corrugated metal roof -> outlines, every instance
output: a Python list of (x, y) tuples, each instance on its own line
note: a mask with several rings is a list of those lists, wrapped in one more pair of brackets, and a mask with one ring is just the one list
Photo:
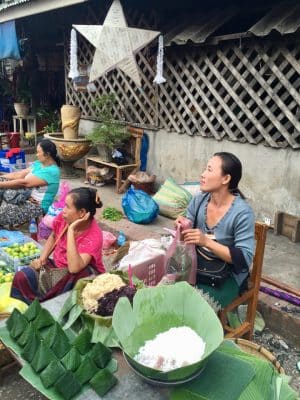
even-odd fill
[(4, 3), (0, 5), (0, 11), (8, 8), (14, 6), (24, 3), (30, 2), (32, 0), (11, 0), (11, 1)]
[(207, 38), (213, 34), (217, 29), (229, 20), (237, 13), (237, 9), (233, 8), (226, 9), (228, 10), (213, 9), (208, 12), (192, 16), (181, 17), (181, 22), (176, 20), (175, 28), (169, 31), (165, 36), (165, 45), (167, 46), (171, 44), (172, 42), (181, 45), (186, 44), (189, 40), (195, 43), (201, 43), (205, 42)]
[(277, 6), (276, 6), (259, 21), (253, 26), (248, 30), (258, 36), (264, 36), (268, 35), (271, 31), (275, 30), (281, 33), (282, 35), (296, 32), (300, 26), (300, 4), (299, 0), (297, 2), (293, 1), (285, 1)]
[[(174, 21), (173, 26), (176, 28), (171, 28), (165, 35), (165, 45), (168, 46), (172, 44), (182, 45), (188, 42), (198, 44), (203, 43), (208, 39), (213, 36), (226, 24), (235, 18), (239, 21), (239, 18), (247, 17), (247, 13), (252, 10), (233, 8), (227, 9), (216, 9), (197, 15), (181, 16), (181, 21)], [(269, 34), (274, 30), (283, 35), (296, 32), (300, 27), (300, 0), (282, 1), (279, 5), (271, 7), (264, 12), (260, 13), (258, 19), (253, 21), (250, 26), (245, 26), (243, 30), (237, 30), (230, 34), (251, 33), (257, 36), (265, 36)]]
[(47, 12), (65, 7), (73, 6), (77, 4), (83, 3), (89, 0), (12, 0), (8, 3), (0, 5), (0, 23), (27, 17), (32, 15), (39, 14)]

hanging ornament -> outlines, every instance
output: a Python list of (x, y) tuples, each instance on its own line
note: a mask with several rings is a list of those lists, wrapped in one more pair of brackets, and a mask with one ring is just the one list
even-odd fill
[(70, 49), (70, 70), (68, 76), (69, 78), (73, 79), (79, 76), (78, 66), (77, 53), (77, 37), (75, 29), (73, 29), (71, 30)]
[(166, 82), (166, 80), (163, 76), (163, 62), (164, 52), (163, 41), (163, 37), (164, 36), (160, 35), (158, 41), (158, 45), (157, 64), (157, 72), (153, 82), (157, 84), (161, 84)]
[(78, 31), (96, 48), (90, 74), (89, 81), (91, 82), (113, 69), (117, 67), (121, 69), (126, 74), (140, 87), (141, 81), (138, 68), (134, 54), (140, 50), (158, 36), (160, 32), (133, 28), (128, 28), (122, 6), (119, 0), (114, 0), (102, 25), (74, 25), (74, 28)]

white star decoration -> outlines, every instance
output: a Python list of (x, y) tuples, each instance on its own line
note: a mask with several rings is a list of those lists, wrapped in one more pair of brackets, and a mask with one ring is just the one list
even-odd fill
[(126, 74), (141, 88), (141, 81), (138, 68), (134, 54), (151, 42), (154, 38), (158, 36), (160, 32), (133, 28), (129, 28), (127, 25), (120, 0), (114, 0), (108, 12), (103, 25), (73, 25), (73, 27), (85, 37), (96, 49), (90, 73), (89, 81), (91, 82), (113, 69), (117, 67), (121, 69)]

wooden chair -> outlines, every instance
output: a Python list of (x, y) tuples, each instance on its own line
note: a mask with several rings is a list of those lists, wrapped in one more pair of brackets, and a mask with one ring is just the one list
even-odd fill
[[(225, 332), (225, 337), (229, 338), (244, 337), (249, 340), (252, 339), (255, 317), (257, 306), (258, 296), (262, 272), (265, 244), (268, 227), (264, 223), (255, 222), (255, 234), (256, 246), (255, 253), (249, 279), (248, 286), (249, 288), (240, 296), (234, 300), (234, 301), (219, 312), (219, 316)], [(237, 328), (231, 328), (228, 324), (226, 316), (227, 313), (234, 310), (241, 304), (248, 304), (247, 312), (245, 321)]]

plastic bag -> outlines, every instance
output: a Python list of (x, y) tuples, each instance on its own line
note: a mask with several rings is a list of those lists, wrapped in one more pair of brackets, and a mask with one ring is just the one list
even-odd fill
[(103, 237), (103, 244), (102, 248), (105, 249), (109, 249), (116, 241), (117, 237), (110, 232), (108, 231), (102, 231)]
[(53, 203), (53, 207), (56, 209), (62, 209), (65, 205), (65, 200), (67, 195), (71, 189), (71, 188), (68, 182), (64, 181), (60, 183), (58, 194), (58, 200)]
[(163, 249), (160, 241), (153, 239), (146, 239), (141, 241), (131, 242), (128, 254), (123, 257), (119, 264), (118, 269), (127, 271), (129, 263), (133, 267), (144, 263), (158, 256), (165, 255), (165, 250)]
[(0, 247), (6, 247), (10, 246), (14, 244), (20, 244), (24, 243), (24, 235), (22, 232), (18, 231), (12, 231), (4, 230), (0, 230)]
[(188, 244), (180, 240), (180, 235), (181, 227), (178, 225), (175, 236), (166, 254), (166, 266), (165, 268), (167, 276), (170, 281), (187, 281), (194, 286), (196, 282), (197, 260), (196, 253), (194, 245)]
[(39, 224), (38, 227), (38, 241), (43, 240), (47, 240), (50, 235), (52, 232), (52, 227), (48, 227), (42, 220)]
[(41, 222), (45, 224), (44, 225), (48, 228), (52, 230), (53, 226), (53, 222), (55, 218), (55, 215), (46, 214), (43, 218)]
[(44, 225), (48, 228), (52, 229), (54, 217), (55, 217), (62, 212), (65, 205), (65, 200), (67, 195), (70, 190), (70, 186), (69, 183), (64, 181), (60, 184), (58, 194), (58, 200), (53, 203), (49, 208), (46, 215), (43, 217), (42, 221)]
[(136, 190), (131, 186), (122, 199), (122, 206), (125, 214), (130, 221), (139, 224), (146, 224), (152, 222), (157, 216), (159, 212), (159, 208), (157, 204), (150, 195), (141, 190)]
[(21, 312), (25, 312), (28, 306), (23, 302), (14, 298), (10, 298), (10, 294), (12, 283), (10, 282), (8, 283), (2, 283), (0, 286), (0, 314), (5, 313), (11, 313), (15, 307), (16, 308)]

